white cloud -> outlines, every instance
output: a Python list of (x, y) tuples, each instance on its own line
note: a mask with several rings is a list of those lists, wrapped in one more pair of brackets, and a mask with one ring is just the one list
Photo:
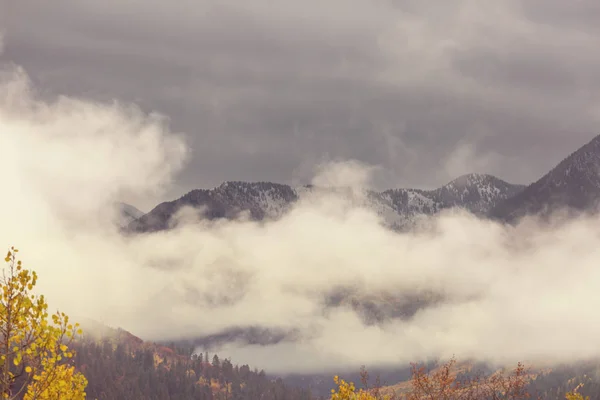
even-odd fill
[[(167, 187), (187, 154), (181, 137), (169, 131), (163, 118), (144, 115), (137, 109), (116, 104), (98, 104), (66, 97), (49, 103), (39, 101), (22, 71), (4, 73), (0, 102), (0, 181), (5, 189), (0, 214), (0, 243), (20, 247), (26, 265), (40, 272), (39, 290), (47, 294), (51, 304), (73, 314), (124, 327), (146, 338), (173, 338), (190, 335), (209, 335), (230, 328), (247, 325), (300, 331), (300, 343), (261, 347), (227, 344), (222, 354), (273, 371), (340, 370), (365, 364), (390, 364), (451, 355), (498, 362), (522, 360), (559, 361), (600, 355), (594, 340), (600, 333), (600, 319), (596, 311), (600, 305), (599, 226), (595, 220), (579, 220), (559, 228), (538, 228), (533, 222), (510, 229), (463, 214), (448, 213), (440, 217), (432, 230), (411, 234), (395, 234), (380, 227), (377, 216), (336, 199), (324, 199), (320, 202), (302, 202), (280, 221), (263, 224), (241, 221), (189, 224), (175, 230), (146, 236), (123, 238), (109, 225), (105, 210), (112, 201), (154, 195)], [(422, 310), (411, 318), (367, 327), (350, 309), (340, 308), (323, 312), (324, 295), (338, 287), (357, 288), (360, 294), (384, 301), (387, 295), (402, 296), (436, 293), (446, 301)], [(369, 173), (357, 163), (337, 164), (321, 173), (317, 182), (365, 186)]]
[(314, 171), (315, 175), (311, 183), (316, 186), (325, 187), (342, 187), (367, 189), (373, 174), (377, 168), (368, 165), (357, 160), (353, 160), (341, 161), (337, 160), (323, 163), (317, 165)]
[(477, 171), (484, 173), (493, 169), (494, 163), (498, 162), (500, 157), (496, 154), (490, 152), (486, 154), (477, 151), (476, 146), (472, 143), (463, 142), (458, 144), (454, 150), (450, 153), (444, 161), (444, 170), (446, 174), (446, 179), (450, 180), (473, 171)]

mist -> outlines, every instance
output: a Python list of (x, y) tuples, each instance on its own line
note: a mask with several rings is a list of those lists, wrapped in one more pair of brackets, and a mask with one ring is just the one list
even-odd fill
[[(599, 297), (600, 221), (589, 217), (543, 226), (530, 219), (510, 228), (460, 212), (444, 212), (422, 229), (402, 234), (389, 231), (375, 213), (340, 196), (319, 194), (300, 201), (279, 220), (259, 223), (245, 220), (211, 222), (193, 219), (183, 210), (176, 230), (125, 237), (113, 223), (113, 202), (124, 201), (149, 209), (160, 201), (191, 155), (182, 134), (170, 131), (168, 117), (142, 113), (136, 106), (116, 102), (107, 104), (66, 97), (42, 102), (23, 69), (4, 69), (0, 89), (0, 180), (5, 192), (0, 210), (0, 244), (20, 248), (24, 265), (39, 272), (38, 292), (46, 295), (52, 308), (59, 308), (74, 317), (91, 318), (111, 326), (120, 326), (145, 339), (162, 340), (205, 336), (240, 327), (257, 327), (290, 333), (289, 340), (266, 346), (228, 343), (215, 350), (221, 355), (277, 373), (346, 370), (366, 365), (396, 365), (408, 362), (452, 357), (504, 364), (525, 361), (538, 365), (600, 357), (596, 339), (600, 334)], [(437, 299), (404, 318), (389, 318), (370, 324), (347, 304), (327, 305), (327, 299), (338, 290), (383, 303), (422, 296)], [(368, 183), (373, 167), (350, 160), (316, 168), (315, 184), (353, 187), (358, 194)]]

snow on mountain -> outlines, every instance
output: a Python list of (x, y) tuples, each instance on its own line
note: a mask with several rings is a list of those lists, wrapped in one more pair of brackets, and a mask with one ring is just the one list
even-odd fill
[(275, 219), (281, 217), (297, 200), (324, 193), (342, 195), (354, 204), (372, 209), (380, 216), (386, 225), (399, 229), (410, 228), (420, 217), (432, 215), (444, 209), (455, 207), (460, 207), (477, 214), (484, 214), (500, 202), (522, 190), (523, 186), (510, 184), (490, 175), (471, 174), (461, 177), (438, 189), (428, 191), (413, 189), (392, 189), (381, 192), (369, 191), (357, 192), (347, 188), (321, 188), (310, 185), (294, 188), (287, 185), (265, 182), (226, 182), (216, 188), (193, 190), (177, 200), (160, 204), (150, 212), (132, 222), (128, 227), (131, 232), (149, 232), (168, 229), (173, 217), (182, 207), (189, 206), (200, 210), (205, 218), (212, 219), (225, 218), (229, 219), (245, 215), (253, 220)]
[(509, 222), (513, 222), (526, 215), (538, 214), (544, 216), (560, 209), (577, 212), (584, 211), (597, 211), (600, 197), (600, 135), (596, 137), (566, 158), (547, 174), (515, 196), (501, 203), (490, 212), (490, 217)]
[(124, 211), (124, 215), (130, 215), (129, 232), (147, 232), (168, 229), (173, 216), (184, 206), (202, 210), (202, 215), (207, 219), (234, 218), (244, 215), (253, 220), (275, 219), (281, 217), (298, 199), (324, 193), (336, 193), (345, 196), (354, 203), (374, 210), (388, 226), (398, 229), (408, 229), (421, 219), (449, 208), (461, 208), (480, 216), (485, 216), (508, 222), (514, 221), (525, 215), (536, 214), (546, 215), (558, 209), (581, 211), (596, 210), (600, 204), (600, 135), (567, 157), (546, 175), (528, 187), (508, 183), (492, 175), (480, 174), (464, 175), (437, 189), (431, 190), (405, 189), (391, 189), (381, 192), (365, 191), (358, 194), (352, 190), (341, 188), (318, 188), (311, 185), (294, 188), (287, 185), (265, 182), (226, 182), (216, 188), (193, 190), (177, 200), (160, 204), (148, 214), (141, 216), (139, 210), (135, 212)]
[(510, 184), (494, 176), (485, 174), (467, 174), (456, 179), (444, 186), (434, 191), (433, 196), (444, 208), (453, 207), (461, 207), (479, 215), (484, 215), (501, 202), (512, 197), (522, 191), (526, 187), (523, 185), (518, 185)]
[(175, 201), (161, 203), (150, 212), (130, 224), (128, 230), (135, 232), (150, 232), (168, 229), (173, 217), (184, 207), (190, 207), (201, 210), (202, 215), (208, 219), (217, 219), (221, 218), (232, 219), (244, 214), (253, 220), (271, 219), (280, 217), (287, 209), (293, 203), (298, 199), (296, 192), (290, 186), (267, 182), (226, 182), (215, 188), (211, 189), (199, 189), (193, 190)]

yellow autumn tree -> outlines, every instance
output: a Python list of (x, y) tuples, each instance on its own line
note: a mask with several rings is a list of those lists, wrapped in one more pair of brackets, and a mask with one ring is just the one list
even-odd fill
[[(331, 400), (379, 400), (376, 395), (367, 390), (361, 389), (357, 390), (353, 382), (347, 382), (335, 375), (334, 380), (335, 384), (338, 386), (337, 391), (332, 388), (331, 395)], [(388, 400), (388, 397), (383, 397), (384, 400)]]
[(585, 397), (580, 393), (578, 391), (583, 385), (583, 383), (580, 383), (574, 390), (567, 393), (566, 396), (566, 400), (590, 400), (590, 397), (588, 396)]
[(46, 400), (85, 400), (85, 389), (88, 380), (68, 362), (75, 355), (69, 347), (76, 334), (82, 334), (78, 324), (71, 324), (67, 315), (58, 312), (49, 318), (48, 306), (43, 295), (38, 296), (31, 293), (37, 281), (37, 274), (33, 271), (24, 269), (21, 262), (16, 259), (17, 249), (11, 247), (5, 259), (7, 265), (0, 279), (1, 296), (0, 301), (0, 396), (5, 399)]
[(584, 398), (580, 393), (576, 392), (570, 392), (566, 394), (566, 399), (569, 400), (590, 400), (589, 396), (587, 396)]

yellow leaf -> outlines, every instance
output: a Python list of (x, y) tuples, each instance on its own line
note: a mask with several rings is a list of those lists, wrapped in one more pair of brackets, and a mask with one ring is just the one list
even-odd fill
[[(30, 381), (23, 396), (24, 400), (43, 399), (84, 400), (87, 381), (81, 373), (75, 372), (74, 368), (59, 362), (63, 357), (73, 355), (66, 344), (61, 343), (62, 339), (72, 333), (79, 325), (70, 326), (68, 317), (65, 313), (49, 316), (47, 303), (43, 295), (31, 294), (36, 284), (37, 278), (35, 271), (24, 269), (20, 260), (15, 259), (16, 250), (9, 251), (5, 260), (9, 263), (15, 262), (16, 268), (6, 268), (4, 278), (0, 282), (0, 318), (10, 336), (3, 339), (10, 352), (0, 353), (0, 364), (9, 362), (17, 366), (25, 364), (23, 371), (29, 375)], [(9, 373), (8, 379), (0, 383), (0, 393), (4, 394), (8, 393), (8, 388), (16, 383), (17, 374)]]

